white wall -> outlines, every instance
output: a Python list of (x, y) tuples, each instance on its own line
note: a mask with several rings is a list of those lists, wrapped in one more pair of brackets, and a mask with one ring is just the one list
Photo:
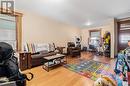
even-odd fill
[(115, 47), (115, 33), (114, 35), (115, 30), (113, 29), (115, 29), (114, 24), (114, 19), (111, 19), (107, 24), (97, 27), (90, 28), (86, 28), (82, 29), (81, 33), (82, 37), (82, 45), (84, 46), (88, 46), (89, 30), (95, 29), (93, 30), (97, 29), (95, 30), (100, 29), (101, 29), (101, 35), (103, 38), (104, 33), (107, 31), (109, 31), (111, 34), (111, 58), (114, 58), (115, 51), (114, 53)]
[(101, 26), (99, 27), (90, 28), (80, 29), (76, 27), (66, 24), (60, 23), (62, 22), (55, 21), (46, 17), (37, 15), (35, 14), (30, 13), (23, 11), (25, 12), (21, 12), (23, 13), (23, 17), (22, 32), (22, 42), (23, 44), (27, 42), (28, 43), (50, 43), (54, 42), (56, 45), (61, 46), (66, 46), (68, 41), (74, 41), (75, 36), (80, 36), (81, 34), (82, 38), (82, 44), (83, 46), (87, 46), (88, 45), (88, 41), (89, 33), (88, 31), (92, 29), (102, 29), (102, 37), (105, 32), (105, 31), (109, 31), (111, 34), (111, 58), (114, 58), (114, 50), (115, 44), (114, 46), (115, 42), (114, 29), (114, 19), (111, 19), (109, 23)]
[(23, 14), (22, 29), (22, 39), (23, 45), (25, 42), (30, 43), (50, 43), (54, 42), (56, 45), (61, 46), (66, 46), (68, 41), (73, 41), (74, 37), (76, 36), (80, 36), (80, 31), (82, 31), (78, 28), (65, 24), (55, 21), (46, 17), (41, 16), (34, 14), (33, 14), (26, 12), (22, 12)]

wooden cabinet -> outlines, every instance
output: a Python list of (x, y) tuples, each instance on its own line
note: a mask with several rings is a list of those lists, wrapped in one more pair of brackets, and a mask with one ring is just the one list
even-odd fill
[(24, 53), (26, 52), (23, 53), (19, 53), (20, 66), (20, 68), (22, 71), (28, 69), (32, 68), (31, 67), (31, 53), (26, 53), (28, 52)]

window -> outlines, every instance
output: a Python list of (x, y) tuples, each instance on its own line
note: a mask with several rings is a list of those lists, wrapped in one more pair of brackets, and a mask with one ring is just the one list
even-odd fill
[(12, 46), (15, 51), (17, 49), (16, 46), (16, 24), (15, 17), (13, 16), (11, 16), (0, 14), (0, 42), (5, 42), (11, 44), (9, 45), (13, 45)]
[(101, 36), (101, 30), (90, 30), (89, 33), (90, 35), (89, 40), (89, 44), (96, 46), (98, 46), (100, 42)]
[(0, 8), (0, 42), (6, 42), (12, 45), (13, 49), (17, 51), (21, 51), (22, 44), (21, 46), (22, 42), (22, 39), (21, 41), (22, 37), (22, 13), (14, 12), (14, 14), (9, 15), (11, 14), (1, 14), (2, 12), (2, 8)]
[(100, 35), (100, 30), (90, 30), (90, 38), (94, 37), (98, 38), (96, 37), (100, 37), (101, 33)]

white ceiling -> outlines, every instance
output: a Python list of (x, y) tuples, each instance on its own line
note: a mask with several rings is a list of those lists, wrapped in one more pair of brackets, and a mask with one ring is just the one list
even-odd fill
[(48, 16), (49, 17), (65, 23), (66, 23), (80, 27), (82, 27), (86, 24), (85, 23), (91, 26), (92, 26), (96, 25), (101, 24), (107, 21), (108, 19), (121, 16), (124, 14), (130, 15), (130, 0), (15, 0), (15, 3), (16, 9), (20, 9), (28, 11), (37, 13), (44, 16)]

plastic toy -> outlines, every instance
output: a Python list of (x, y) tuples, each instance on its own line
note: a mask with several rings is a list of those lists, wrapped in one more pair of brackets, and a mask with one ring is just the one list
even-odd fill
[(103, 48), (104, 46), (104, 52), (105, 56), (110, 57), (110, 53), (111, 45), (111, 37), (110, 32), (106, 31), (103, 37), (103, 46), (104, 44)]
[(125, 58), (126, 58), (124, 54), (124, 52), (122, 52), (118, 54), (115, 68), (114, 70), (117, 76), (116, 81), (117, 79), (118, 85), (118, 86), (122, 86), (122, 81), (127, 81), (127, 77), (128, 79), (127, 74), (128, 68), (125, 62)]
[(116, 83), (113, 82), (109, 77), (105, 76), (101, 76), (101, 77), (97, 79), (94, 83), (94, 86), (117, 86)]
[(116, 74), (119, 74), (124, 72), (123, 68), (124, 70), (124, 66), (125, 68), (126, 66), (124, 59), (125, 58), (123, 54), (119, 53), (117, 59), (114, 71), (115, 71)]
[(117, 86), (123, 86), (123, 85), (122, 81), (119, 77), (118, 75), (116, 79), (117, 83)]

